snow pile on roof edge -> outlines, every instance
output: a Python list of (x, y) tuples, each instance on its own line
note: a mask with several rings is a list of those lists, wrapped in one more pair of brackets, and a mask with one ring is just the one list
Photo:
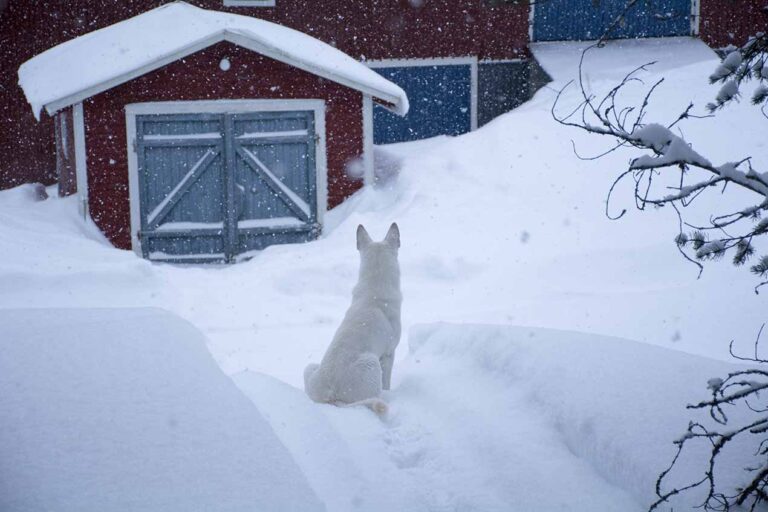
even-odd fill
[(180, 1), (167, 4), (134, 17), (65, 42), (30, 59), (18, 69), (19, 83), (37, 118), (44, 107), (53, 112), (77, 101), (78, 96), (89, 91), (96, 94), (223, 40), (234, 40), (234, 44), (248, 45), (253, 50), (350, 87), (365, 91), (382, 100), (392, 103), (393, 110), (404, 116), (409, 108), (407, 96), (401, 88), (341, 51), (306, 34), (268, 21), (246, 16), (202, 9)]

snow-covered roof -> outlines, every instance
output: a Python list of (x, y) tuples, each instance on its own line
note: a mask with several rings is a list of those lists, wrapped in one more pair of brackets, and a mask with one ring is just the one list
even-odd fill
[(408, 98), (402, 89), (344, 53), (308, 35), (280, 25), (252, 17), (202, 9), (183, 2), (174, 2), (58, 45), (25, 62), (19, 69), (19, 83), (36, 116), (45, 108), (51, 113), (121, 84), (218, 42), (225, 40), (317, 75), (368, 94), (388, 104), (392, 110), (402, 115), (408, 112)]

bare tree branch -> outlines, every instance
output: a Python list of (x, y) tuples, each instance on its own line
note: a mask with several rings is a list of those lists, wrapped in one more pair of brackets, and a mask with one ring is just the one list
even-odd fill
[[(691, 422), (685, 433), (675, 443), (677, 451), (670, 465), (660, 474), (656, 484), (657, 499), (650, 507), (651, 512), (668, 503), (676, 496), (684, 492), (703, 487), (707, 493), (700, 507), (707, 511), (728, 511), (737, 506), (748, 506), (747, 510), (754, 511), (757, 507), (768, 503), (768, 440), (764, 437), (768, 429), (768, 406), (755, 407), (748, 400), (765, 401), (766, 395), (761, 393), (768, 389), (768, 370), (761, 367), (730, 372), (725, 378), (713, 378), (707, 383), (712, 397), (696, 404), (688, 405), (688, 409), (706, 409), (719, 428), (708, 427), (701, 422)], [(723, 452), (735, 441), (749, 436), (758, 439), (754, 463), (745, 468), (745, 483), (742, 487), (724, 488), (718, 484), (719, 465)], [(684, 485), (665, 489), (665, 485), (679, 461), (681, 454), (703, 440), (709, 448), (709, 455), (702, 477)], [(739, 407), (754, 413), (739, 425), (732, 425), (725, 411), (725, 407)], [(763, 324), (754, 342), (754, 356), (738, 356), (733, 351), (733, 340), (730, 345), (731, 354), (739, 360), (768, 365), (768, 360), (759, 357), (758, 350)]]
[[(665, 79), (659, 79), (648, 87), (640, 104), (622, 106), (617, 96), (630, 85), (643, 84), (641, 77), (653, 63), (644, 64), (627, 73), (620, 82), (600, 98), (587, 91), (584, 75), (584, 63), (588, 54), (604, 45), (612, 30), (640, 0), (630, 0), (599, 41), (583, 50), (579, 64), (577, 80), (569, 82), (558, 93), (551, 109), (552, 117), (563, 125), (578, 128), (586, 132), (611, 138), (615, 141), (608, 149), (594, 156), (581, 156), (572, 140), (574, 153), (582, 160), (596, 160), (624, 147), (633, 147), (646, 153), (631, 160), (627, 170), (619, 174), (609, 190), (606, 205), (606, 217), (619, 220), (626, 212), (625, 208), (618, 214), (610, 214), (610, 201), (619, 184), (629, 177), (634, 181), (634, 197), (637, 209), (643, 210), (649, 205), (656, 207), (673, 206), (678, 214), (702, 195), (721, 186), (724, 193), (729, 183), (752, 192), (762, 199), (755, 205), (736, 211), (712, 214), (708, 225), (695, 227), (691, 234), (681, 232), (676, 239), (679, 248), (689, 261), (695, 261), (684, 252), (689, 249), (698, 261), (721, 259), (728, 251), (733, 251), (733, 264), (744, 265), (754, 254), (754, 240), (768, 232), (768, 219), (761, 218), (768, 209), (768, 172), (757, 171), (750, 156), (718, 164), (713, 163), (672, 130), (684, 121), (712, 116), (714, 112), (738, 98), (741, 85), (752, 79), (759, 84), (752, 98), (753, 103), (762, 105), (763, 110), (768, 103), (768, 35), (762, 34), (752, 39), (743, 47), (728, 54), (710, 77), (711, 83), (724, 83), (715, 103), (708, 105), (709, 115), (693, 115), (694, 104), (690, 104), (669, 124), (648, 122), (646, 118), (654, 93)], [(564, 94), (576, 84), (581, 100), (576, 107), (563, 114), (558, 113)], [(764, 280), (755, 287), (755, 293), (768, 282), (768, 256), (764, 256), (749, 269)], [(677, 172), (677, 186), (659, 186), (656, 179)], [(693, 172), (709, 174), (709, 178), (692, 180)]]

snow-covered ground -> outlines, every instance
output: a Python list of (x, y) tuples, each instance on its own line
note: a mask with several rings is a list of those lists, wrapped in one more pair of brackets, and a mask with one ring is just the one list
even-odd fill
[[(401, 366), (396, 385), (387, 397), (393, 412), (384, 424), (366, 410), (351, 411), (307, 402), (301, 391), (268, 376), (248, 371), (234, 375), (235, 382), (253, 399), (306, 473), (317, 493), (332, 510), (583, 511), (639, 511), (649, 504), (657, 474), (675, 453), (670, 442), (693, 416), (680, 405), (701, 397), (702, 375), (722, 375), (735, 365), (631, 341), (556, 330), (504, 326), (435, 324), (411, 330), (409, 354)], [(729, 453), (719, 479), (739, 477), (745, 458)], [(693, 458), (682, 464), (674, 482), (695, 478), (698, 459)], [(689, 496), (675, 504), (684, 510), (700, 501), (700, 496)]]
[[(765, 294), (753, 295), (754, 277), (725, 263), (710, 265), (698, 281), (695, 268), (680, 257), (672, 241), (678, 230), (673, 211), (634, 212), (630, 189), (618, 190), (613, 208), (630, 210), (622, 221), (604, 218), (605, 195), (617, 172), (625, 169), (632, 152), (616, 152), (596, 162), (575, 159), (570, 140), (586, 155), (606, 150), (610, 143), (555, 124), (549, 113), (556, 91), (573, 76), (580, 45), (538, 45), (533, 51), (556, 80), (521, 108), (468, 135), (381, 148), (381, 158), (398, 163), (379, 187), (363, 191), (329, 214), (323, 238), (310, 244), (270, 247), (250, 261), (230, 267), (189, 267), (152, 264), (108, 245), (94, 227), (78, 220), (75, 200), (53, 198), (35, 204), (28, 186), (0, 193), (0, 308), (157, 306), (184, 317), (206, 335), (212, 356), (263, 412), (328, 510), (640, 510), (652, 500), (653, 480), (672, 455), (671, 441), (688, 425), (684, 404), (705, 396), (707, 379), (729, 369), (727, 345), (732, 338), (749, 345), (765, 317)], [(401, 225), (404, 335), (394, 373), (391, 417), (383, 423), (366, 410), (335, 409), (310, 403), (301, 392), (303, 366), (319, 360), (348, 305), (357, 270), (354, 231), (359, 222), (380, 238), (393, 219)], [(586, 79), (592, 91), (606, 90), (637, 64), (657, 60), (646, 81), (666, 75), (648, 119), (670, 121), (692, 100), (702, 107), (717, 92), (705, 82), (718, 60), (702, 43), (687, 39), (614, 43), (589, 57)], [(713, 119), (692, 121), (682, 126), (686, 137), (715, 162), (750, 155), (768, 161), (763, 117), (745, 103), (726, 110)], [(563, 109), (579, 101), (574, 90), (563, 97)], [(737, 192), (705, 201), (740, 201)], [(436, 322), (466, 325), (410, 328)]]
[(200, 511), (289, 510), (300, 512), (324, 509), (299, 468), (260, 414), (218, 368), (205, 347), (205, 338), (193, 327), (173, 314), (155, 309), (102, 309), (0, 310), (0, 354), (0, 510), (8, 512), (54, 511), (71, 512), (117, 510)]

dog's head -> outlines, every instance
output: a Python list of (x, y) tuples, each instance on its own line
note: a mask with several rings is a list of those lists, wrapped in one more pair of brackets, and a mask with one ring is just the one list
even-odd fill
[(360, 225), (357, 230), (357, 247), (361, 255), (360, 278), (360, 283), (364, 282), (377, 288), (392, 286), (398, 287), (400, 273), (398, 259), (398, 250), (400, 246), (400, 236), (397, 224), (393, 223), (382, 241), (374, 242), (364, 227)]
[(384, 239), (380, 242), (374, 242), (371, 238), (366, 229), (360, 224), (357, 229), (357, 248), (360, 252), (363, 264), (369, 263), (374, 266), (383, 269), (392, 266), (397, 266), (397, 262), (398, 250), (400, 246), (400, 235), (398, 225), (394, 222), (390, 227)]
[(361, 253), (371, 251), (393, 251), (396, 253), (400, 246), (400, 235), (397, 223), (392, 223), (384, 239), (380, 242), (374, 242), (363, 225), (359, 225), (357, 229), (357, 248)]

